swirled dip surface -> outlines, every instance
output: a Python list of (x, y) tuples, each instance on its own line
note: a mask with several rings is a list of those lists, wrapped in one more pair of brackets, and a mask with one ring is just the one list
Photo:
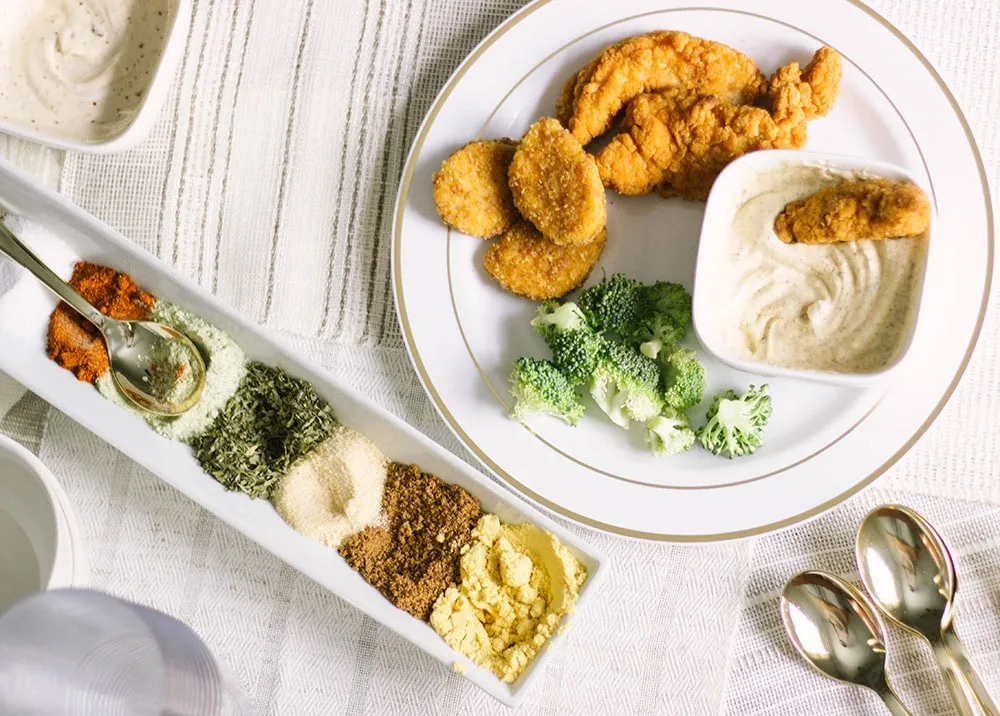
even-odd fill
[(86, 142), (107, 140), (121, 133), (135, 117), (160, 58), (172, 18), (171, 0), (5, 0), (0, 33), (0, 120), (66, 139)]
[(874, 372), (890, 364), (905, 346), (916, 312), (927, 244), (925, 237), (876, 241), (865, 240), (823, 245), (784, 244), (775, 235), (773, 225), (776, 216), (786, 204), (850, 179), (865, 178), (860, 174), (835, 171), (820, 166), (789, 164), (762, 173), (736, 202), (738, 207), (731, 226), (728, 248), (714, 257), (726, 263), (716, 298), (720, 308), (719, 325), (727, 348), (743, 359), (795, 368), (854, 373)]

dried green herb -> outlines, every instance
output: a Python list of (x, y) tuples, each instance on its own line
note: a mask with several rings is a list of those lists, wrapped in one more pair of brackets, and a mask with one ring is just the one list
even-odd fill
[(192, 440), (191, 444), (203, 469), (228, 489), (241, 491), (252, 497), (267, 498), (277, 480), (297, 462), (329, 436), (337, 423), (331, 408), (308, 382), (290, 376), (282, 369), (252, 361), (247, 367), (247, 371), (240, 386), (206, 432)]

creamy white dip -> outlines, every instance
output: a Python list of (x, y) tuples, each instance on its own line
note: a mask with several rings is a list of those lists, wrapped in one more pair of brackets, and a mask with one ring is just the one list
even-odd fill
[(0, 121), (67, 139), (86, 142), (110, 139), (122, 132), (136, 115), (160, 58), (172, 18), (172, 0), (3, 0), (3, 17), (0, 26)]
[(729, 230), (730, 236), (715, 258), (725, 264), (714, 300), (720, 311), (717, 322), (727, 348), (743, 359), (794, 368), (854, 373), (871, 373), (889, 365), (906, 345), (915, 315), (923, 274), (927, 240), (923, 237), (877, 241), (864, 240), (822, 245), (785, 244), (776, 237), (773, 228), (775, 217), (787, 204), (847, 180), (871, 178), (861, 174), (836, 171), (818, 166), (789, 163), (762, 173), (736, 200), (737, 208)]

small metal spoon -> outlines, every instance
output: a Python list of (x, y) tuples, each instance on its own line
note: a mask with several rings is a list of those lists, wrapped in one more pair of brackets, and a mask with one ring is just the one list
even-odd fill
[(951, 554), (939, 534), (923, 517), (908, 508), (897, 505), (884, 505), (870, 512), (861, 523), (856, 542), (856, 558), (862, 580), (877, 606), (894, 622), (927, 640), (930, 644), (956, 706), (961, 714), (998, 714), (997, 707), (971, 665), (967, 652), (957, 636), (953, 621), (957, 579)]
[[(177, 416), (194, 406), (200, 398), (205, 384), (206, 365), (200, 352), (186, 336), (167, 326), (149, 321), (119, 321), (103, 315), (46, 266), (46, 265), (0, 221), (0, 251), (32, 273), (38, 280), (101, 332), (108, 351), (112, 379), (120, 392), (131, 402), (143, 410), (159, 416)], [(165, 355), (163, 341), (177, 341), (186, 349), (190, 357), (188, 363), (194, 376), (193, 387), (189, 393), (174, 400), (167, 400), (155, 394), (153, 376), (157, 370), (174, 370), (177, 366), (155, 366), (155, 356)]]
[(909, 716), (909, 712), (889, 685), (885, 672), (885, 628), (873, 604), (860, 591), (833, 575), (817, 571), (806, 571), (793, 576), (785, 586), (780, 601), (780, 609), (785, 628), (794, 646), (804, 659), (821, 673), (836, 680), (868, 688), (876, 692), (894, 716)]

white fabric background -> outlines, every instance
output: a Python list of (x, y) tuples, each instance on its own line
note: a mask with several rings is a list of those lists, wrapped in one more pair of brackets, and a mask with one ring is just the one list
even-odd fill
[[(150, 138), (135, 151), (108, 157), (72, 155), (0, 138), (0, 152), (217, 293), (221, 299), (286, 337), (301, 353), (323, 364), (456, 453), (467, 458), (422, 393), (403, 349), (389, 292), (389, 215), (406, 150), (435, 93), (472, 46), (521, 4), (519, 0), (196, 0), (186, 53), (161, 119)], [(609, 584), (575, 624), (523, 708), (524, 713), (789, 714), (876, 713), (876, 699), (813, 675), (791, 654), (776, 613), (777, 594), (785, 578), (802, 567), (827, 568), (854, 579), (849, 549), (854, 529), (868, 507), (890, 499), (912, 504), (938, 525), (957, 553), (961, 584), (959, 625), (986, 680), (1000, 696), (1000, 474), (996, 420), (1000, 403), (1000, 323), (991, 309), (974, 361), (950, 404), (918, 446), (872, 489), (826, 516), (782, 533), (739, 543), (702, 547), (637, 544), (571, 527), (613, 558)], [(503, 713), (505, 709), (450, 671), (261, 550), (54, 410), (0, 376), (0, 429), (27, 444), (56, 472), (77, 508), (93, 564), (94, 586), (152, 605), (188, 621), (238, 674), (260, 714)], [(1000, 15), (999, 0), (872, 0), (871, 4), (916, 42), (949, 81), (978, 136), (994, 188), (1000, 175)], [(950, 706), (925, 648), (893, 630), (893, 674), (905, 700), (920, 713), (950, 713)]]

